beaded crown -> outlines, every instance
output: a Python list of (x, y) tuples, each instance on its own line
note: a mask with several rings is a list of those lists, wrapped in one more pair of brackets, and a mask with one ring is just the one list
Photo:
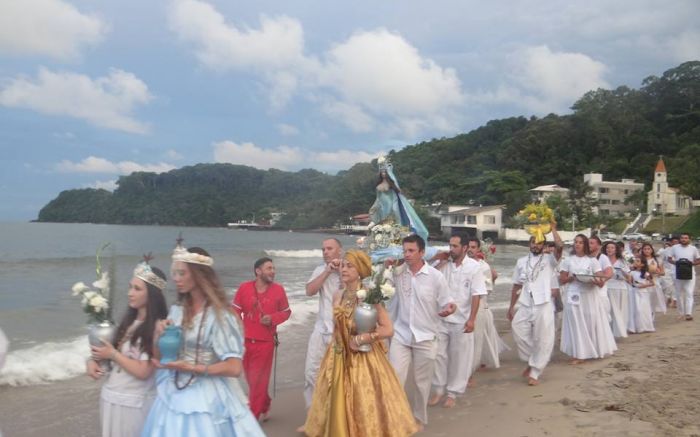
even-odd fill
[(181, 245), (183, 240), (181, 237), (177, 239), (177, 244), (173, 252), (172, 257), (172, 261), (179, 261), (187, 263), (203, 265), (211, 267), (215, 263), (212, 257), (200, 254), (190, 252)]
[(151, 266), (147, 263), (150, 258), (145, 256), (143, 261), (137, 265), (134, 270), (133, 275), (147, 283), (152, 285), (156, 287), (162, 291), (165, 289), (167, 283), (164, 279), (157, 275), (153, 272)]

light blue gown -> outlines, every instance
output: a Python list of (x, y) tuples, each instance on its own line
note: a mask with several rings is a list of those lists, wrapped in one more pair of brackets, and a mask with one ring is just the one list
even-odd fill
[[(245, 403), (232, 390), (226, 377), (196, 375), (191, 384), (182, 390), (178, 390), (175, 385), (175, 372), (168, 369), (159, 369), (156, 375), (157, 397), (146, 420), (141, 437), (167, 437), (202, 436), (206, 437), (225, 436), (264, 436), (263, 431)], [(210, 308), (207, 312), (201, 336), (198, 363), (210, 365), (232, 357), (242, 359), (244, 351), (243, 341), (237, 321), (231, 313), (223, 312), (217, 317), (214, 310)], [(178, 358), (194, 362), (197, 338), (202, 312), (194, 317), (191, 329), (183, 330), (183, 345)], [(168, 317), (175, 325), (182, 326), (182, 306), (173, 305)], [(183, 386), (189, 379), (190, 373), (180, 372), (178, 385)]]

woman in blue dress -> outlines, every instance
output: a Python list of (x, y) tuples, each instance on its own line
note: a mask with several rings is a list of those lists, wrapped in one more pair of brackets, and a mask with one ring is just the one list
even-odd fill
[[(228, 378), (238, 377), (242, 374), (243, 337), (236, 317), (228, 310), (224, 290), (217, 275), (212, 268), (213, 260), (206, 251), (200, 248), (183, 249), (179, 242), (173, 254), (172, 278), (178, 290), (178, 303), (171, 307), (167, 320), (160, 322), (155, 334), (159, 336), (168, 324), (182, 327), (182, 341), (177, 360), (166, 364), (155, 363), (159, 369), (156, 376), (158, 394), (144, 426), (142, 437), (203, 436), (264, 436), (262, 430), (243, 400), (232, 391)], [(154, 346), (156, 358), (160, 356), (159, 350)]]

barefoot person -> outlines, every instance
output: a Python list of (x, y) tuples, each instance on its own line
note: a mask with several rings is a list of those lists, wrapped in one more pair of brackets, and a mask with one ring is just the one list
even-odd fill
[(688, 321), (692, 321), (694, 297), (693, 295), (694, 291), (696, 278), (694, 266), (700, 265), (700, 255), (697, 248), (690, 244), (690, 235), (684, 232), (680, 236), (679, 244), (673, 246), (670, 250), (669, 262), (675, 266), (675, 273), (676, 275), (675, 284), (678, 313)]
[(318, 294), (319, 298), (318, 312), (313, 331), (309, 339), (306, 356), (304, 376), (304, 396), (307, 410), (310, 407), (318, 372), (322, 358), (325, 354), (332, 339), (334, 321), (333, 320), (333, 295), (340, 290), (340, 281), (339, 270), (341, 259), (342, 244), (337, 238), (330, 238), (322, 242), (323, 263), (315, 269), (306, 285), (306, 296), (313, 296)]
[(441, 317), (446, 317), (455, 312), (456, 306), (450, 296), (446, 281), (442, 273), (427, 264), (423, 259), (425, 252), (425, 242), (419, 235), (411, 235), (403, 239), (403, 250), (405, 265), (394, 270), (394, 282), (396, 286), (396, 293), (390, 302), (393, 309), (395, 334), (390, 345), (389, 358), (402, 384), (405, 385), (409, 369), (412, 365), (412, 379), (416, 387), (411, 400), (413, 414), (420, 429), (428, 423), (427, 408), (437, 351), (437, 336)]
[(112, 368), (101, 388), (100, 400), (101, 436), (106, 437), (132, 437), (140, 434), (146, 417), (155, 398), (156, 392), (154, 373), (154, 368), (150, 360), (153, 354), (153, 335), (157, 321), (166, 317), (167, 309), (163, 292), (166, 285), (166, 276), (161, 270), (148, 264), (149, 257), (145, 257), (145, 261), (136, 266), (129, 284), (128, 297), (128, 308), (118, 328), (112, 343), (92, 347), (92, 358), (87, 363), (87, 374), (96, 380), (105, 375), (96, 361), (103, 360), (111, 360)]
[(480, 298), (486, 294), (485, 280), (479, 263), (467, 256), (469, 238), (465, 235), (457, 235), (450, 238), (449, 243), (451, 261), (442, 265), (440, 269), (447, 281), (450, 297), (457, 306), (457, 310), (452, 314), (442, 319), (439, 323), (437, 342), (438, 347), (432, 383), (434, 393), (428, 402), (429, 407), (436, 405), (444, 399), (443, 408), (454, 408), (457, 397), (463, 395), (472, 369), (467, 364), (474, 361), (474, 329)]
[(156, 374), (158, 394), (144, 425), (142, 437), (190, 437), (264, 436), (260, 426), (243, 401), (232, 391), (229, 379), (241, 376), (244, 347), (243, 338), (236, 316), (228, 310), (226, 296), (218, 276), (212, 268), (214, 260), (204, 249), (195, 247), (187, 249), (180, 246), (180, 239), (173, 254), (172, 277), (178, 291), (178, 303), (171, 307), (167, 320), (160, 322), (156, 330), (156, 337), (160, 336), (167, 325), (179, 326), (182, 330), (182, 341), (177, 360), (163, 365), (159, 362), (160, 352), (155, 343), (154, 347), (157, 365), (162, 368)]
[[(537, 243), (534, 236), (530, 238), (529, 247), (531, 252), (518, 260), (513, 275), (513, 283), (510, 306), (507, 315), (508, 319), (512, 321), (512, 331), (520, 359), (528, 364), (522, 375), (528, 379), (528, 385), (537, 385), (540, 377), (550, 359), (554, 344), (555, 336), (555, 310), (554, 306), (555, 290), (559, 287), (556, 278), (556, 270), (563, 246), (554, 222), (551, 226), (555, 244), (554, 254), (543, 252), (546, 241)], [(514, 306), (518, 303), (517, 312)]]
[[(406, 396), (394, 370), (387, 359), (383, 340), (392, 337), (393, 327), (389, 315), (382, 304), (373, 305), (377, 312), (377, 325), (373, 333), (357, 334), (354, 330), (354, 314), (359, 300), (357, 294), (362, 285), (360, 281), (371, 274), (371, 260), (365, 252), (350, 249), (343, 258), (341, 270), (343, 289), (335, 295), (333, 302), (333, 315), (334, 321), (333, 342), (325, 354), (306, 422), (301, 432), (311, 437), (402, 437), (414, 434), (417, 429)], [(365, 344), (372, 345), (369, 352), (358, 351), (358, 347)]]
[(264, 422), (268, 418), (271, 401), (268, 391), (277, 338), (276, 327), (285, 321), (292, 315), (283, 286), (274, 282), (275, 274), (275, 268), (273, 262), (270, 258), (264, 257), (257, 260), (254, 265), (255, 280), (242, 283), (238, 289), (232, 303), (233, 310), (237, 312), (242, 318), (244, 327), (245, 347), (245, 353), (243, 357), (243, 367), (249, 390), (249, 398), (250, 408), (256, 418)]

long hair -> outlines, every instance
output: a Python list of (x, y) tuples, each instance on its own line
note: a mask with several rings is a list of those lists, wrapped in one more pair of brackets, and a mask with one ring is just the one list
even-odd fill
[(577, 234), (574, 239), (574, 246), (572, 249), (571, 253), (572, 255), (576, 255), (575, 246), (575, 239), (580, 237), (583, 241), (584, 245), (584, 255), (588, 256), (589, 254), (590, 256), (590, 248), (587, 235), (581, 234)]
[(615, 258), (617, 259), (621, 259), (622, 257), (622, 249), (618, 244), (613, 241), (607, 241), (602, 244), (601, 253), (603, 253), (607, 255), (607, 247), (612, 244), (615, 248)]
[(392, 178), (391, 177), (388, 172), (384, 171), (384, 173), (386, 177), (382, 177), (382, 171), (380, 171), (376, 185), (379, 185), (384, 180), (386, 180), (392, 190), (397, 193), (400, 193), (401, 191), (396, 185)]
[[(229, 311), (225, 291), (216, 272), (209, 266), (191, 263), (185, 263), (192, 277), (197, 288), (203, 293), (208, 305), (212, 306), (216, 313), (217, 317), (224, 311)], [(193, 311), (191, 293), (179, 293), (177, 302), (183, 305), (183, 318), (182, 322), (183, 326), (189, 327), (194, 316)], [(207, 251), (199, 247), (192, 247), (187, 249), (187, 252), (210, 256)]]
[(601, 254), (604, 254), (602, 245), (602, 241), (600, 239), (597, 235), (594, 235), (589, 238), (589, 247), (590, 245), (590, 241), (592, 240), (596, 240), (600, 248), (600, 249), (597, 256), (596, 255), (596, 259), (599, 259)]
[(644, 248), (648, 246), (649, 247), (651, 248), (651, 258), (653, 258), (656, 262), (658, 265), (658, 261), (656, 256), (655, 251), (651, 243), (644, 243), (643, 244), (640, 250), (640, 254), (643, 259), (644, 257), (646, 262), (646, 258), (644, 254)]
[[(133, 346), (140, 342), (140, 347), (141, 351), (146, 353), (151, 358), (153, 351), (153, 335), (157, 321), (166, 318), (168, 313), (165, 298), (161, 290), (151, 284), (144, 281), (147, 291), (146, 318), (135, 330), (131, 336), (130, 343)], [(129, 307), (118, 328), (117, 332), (113, 340), (113, 345), (117, 348), (125, 335), (128, 329), (136, 319), (139, 310)], [(165, 273), (161, 270), (155, 267), (151, 267), (152, 272), (164, 280), (167, 279)]]

